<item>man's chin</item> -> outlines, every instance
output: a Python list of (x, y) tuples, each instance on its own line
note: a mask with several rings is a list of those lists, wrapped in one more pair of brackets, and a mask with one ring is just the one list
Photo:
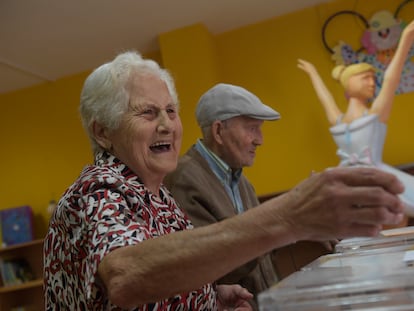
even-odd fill
[(243, 165), (243, 167), (249, 167), (253, 166), (254, 162), (254, 160), (252, 160), (248, 162)]

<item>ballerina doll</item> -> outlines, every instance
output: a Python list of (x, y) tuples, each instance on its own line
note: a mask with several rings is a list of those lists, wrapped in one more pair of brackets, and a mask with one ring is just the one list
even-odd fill
[(337, 153), (340, 158), (340, 166), (360, 166), (364, 165), (373, 166), (394, 174), (405, 185), (405, 191), (399, 196), (406, 207), (406, 214), (414, 217), (414, 176), (408, 174), (382, 162), (382, 154), (387, 128), (387, 122), (389, 118), (396, 90), (399, 84), (400, 78), (406, 58), (414, 40), (414, 21), (412, 21), (403, 31), (395, 54), (385, 72), (383, 82), (380, 90), (370, 105), (375, 93), (375, 68), (367, 63), (357, 63), (346, 66), (338, 65), (332, 71), (333, 78), (339, 81), (344, 88), (348, 99), (348, 104), (345, 114), (339, 109), (332, 95), (322, 80), (313, 64), (301, 59), (298, 60), (298, 67), (308, 74), (319, 99), (326, 113), (330, 126), (330, 132), (338, 147)]

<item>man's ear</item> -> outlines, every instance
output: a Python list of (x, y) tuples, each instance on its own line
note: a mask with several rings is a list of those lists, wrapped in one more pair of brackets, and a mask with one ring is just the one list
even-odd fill
[(112, 147), (112, 143), (108, 136), (108, 132), (107, 128), (103, 126), (99, 123), (95, 121), (94, 121), (92, 125), (92, 132), (94, 137), (97, 142), (102, 148), (106, 150), (110, 150)]
[(217, 120), (212, 123), (211, 128), (212, 136), (214, 139), (218, 144), (222, 144), (222, 136), (223, 124), (221, 121)]

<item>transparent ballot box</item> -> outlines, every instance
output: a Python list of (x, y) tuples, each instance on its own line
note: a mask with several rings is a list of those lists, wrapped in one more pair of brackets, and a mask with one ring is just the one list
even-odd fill
[(375, 251), (380, 251), (383, 249), (389, 249), (391, 250), (400, 248), (401, 249), (409, 249), (410, 245), (414, 245), (414, 227), (406, 227), (400, 228), (387, 230), (383, 230), (378, 237), (370, 238), (357, 238), (345, 239), (339, 242), (335, 247), (335, 252), (338, 253), (354, 252), (374, 250)]
[(259, 305), (261, 311), (274, 310), (378, 310), (414, 310), (414, 269), (413, 265), (414, 251), (401, 249), (397, 251), (389, 252), (385, 251), (381, 252), (338, 253), (322, 256), (300, 270), (292, 274), (278, 283), (268, 290), (259, 295)]
[(280, 287), (301, 287), (350, 282), (357, 280), (366, 279), (384, 278), (393, 275), (405, 274), (409, 272), (414, 274), (413, 257), (414, 259), (414, 250), (408, 250), (402, 249), (402, 250), (390, 252), (380, 252), (338, 253), (325, 255), (320, 257), (278, 283)]
[(318, 311), (349, 310), (372, 311), (393, 311), (414, 310), (414, 276), (412, 272), (404, 275), (391, 276), (385, 279), (361, 280), (345, 283), (331, 284), (319, 286), (313, 286), (298, 288), (274, 286), (258, 295), (259, 311)]
[(372, 278), (394, 274), (405, 273), (408, 271), (414, 271), (413, 262), (414, 248), (411, 244), (409, 247), (401, 246), (394, 247), (391, 249), (379, 249), (374, 252), (367, 252), (363, 251), (355, 254), (351, 253), (338, 253), (326, 255), (320, 257), (304, 267), (297, 273), (320, 269), (327, 269), (341, 271), (342, 275), (346, 275), (351, 278)]

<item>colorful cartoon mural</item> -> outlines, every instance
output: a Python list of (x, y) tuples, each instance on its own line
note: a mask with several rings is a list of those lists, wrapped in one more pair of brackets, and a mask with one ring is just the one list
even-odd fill
[[(400, 6), (395, 14), (385, 10), (378, 11), (367, 21), (363, 15), (353, 11), (342, 11), (333, 15), (326, 21), (322, 32), (324, 44), (332, 54), (332, 58), (336, 65), (348, 65), (362, 62), (371, 64), (376, 70), (376, 91), (375, 96), (380, 91), (384, 76), (384, 71), (388, 66), (395, 53), (401, 34), (407, 23), (399, 19), (396, 15), (402, 6)], [(361, 39), (362, 48), (358, 50), (354, 50), (351, 45), (341, 41), (331, 49), (327, 45), (324, 36), (324, 31), (330, 20), (341, 14), (352, 14), (357, 16), (364, 22), (366, 29), (363, 33)], [(414, 45), (408, 53), (401, 76), (400, 84), (396, 90), (396, 94), (405, 93), (414, 91)], [(407, 4), (407, 0), (402, 4)]]

